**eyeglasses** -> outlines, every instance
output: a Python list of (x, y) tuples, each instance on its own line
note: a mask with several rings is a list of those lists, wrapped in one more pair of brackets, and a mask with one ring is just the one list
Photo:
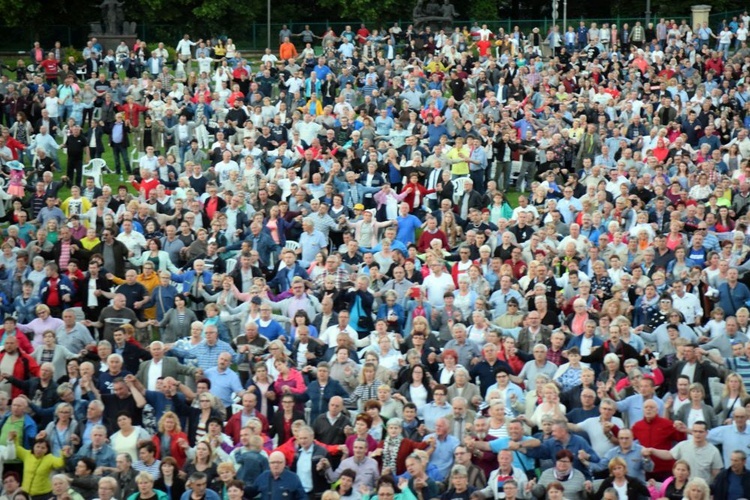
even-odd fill
[(557, 462), (566, 463), (570, 463), (571, 461), (571, 460), (566, 458), (564, 459), (557, 459)]

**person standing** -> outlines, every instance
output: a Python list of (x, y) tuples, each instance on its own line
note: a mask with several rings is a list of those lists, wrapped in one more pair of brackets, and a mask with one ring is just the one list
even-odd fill
[(66, 175), (71, 185), (82, 186), (82, 182), (84, 158), (87, 163), (90, 159), (90, 149), (87, 140), (81, 133), (81, 127), (75, 124), (71, 129), (71, 135), (68, 136), (63, 146), (66, 150), (68, 155), (68, 162)]

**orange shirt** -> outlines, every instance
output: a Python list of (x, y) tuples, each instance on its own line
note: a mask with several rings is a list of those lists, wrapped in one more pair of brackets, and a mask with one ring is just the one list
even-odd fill
[(281, 43), (280, 50), (280, 59), (285, 60), (296, 58), (298, 54), (296, 48), (293, 43), (289, 42)]

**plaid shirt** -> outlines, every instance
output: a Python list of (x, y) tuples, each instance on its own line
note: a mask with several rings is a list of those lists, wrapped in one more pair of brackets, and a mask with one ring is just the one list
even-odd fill
[(207, 344), (205, 340), (204, 341), (196, 345), (191, 349), (189, 349), (189, 353), (196, 357), (198, 367), (205, 371), (210, 368), (218, 366), (218, 358), (221, 353), (228, 352), (232, 354), (233, 358), (237, 358), (237, 355), (231, 345), (221, 340), (217, 340), (216, 344), (212, 346)]

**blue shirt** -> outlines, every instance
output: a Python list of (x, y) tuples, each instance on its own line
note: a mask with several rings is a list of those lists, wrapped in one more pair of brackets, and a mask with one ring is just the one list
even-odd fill
[(306, 450), (300, 447), (298, 451), (298, 457), (296, 471), (298, 477), (299, 477), (305, 492), (310, 493), (313, 489), (313, 483), (312, 476), (313, 472), (312, 468), (313, 452), (314, 447), (312, 445)]
[(327, 247), (328, 243), (323, 233), (315, 229), (311, 235), (305, 231), (300, 235), (299, 239), (300, 247), (302, 248), (302, 252), (300, 261), (302, 266), (305, 267), (314, 261), (315, 257), (320, 250)]
[(567, 443), (565, 444), (555, 438), (543, 441), (540, 447), (527, 450), (527, 454), (529, 457), (554, 460), (557, 453), (562, 450), (567, 449), (573, 454), (574, 458), (573, 464), (575, 468), (582, 472), (587, 479), (591, 479), (591, 473), (588, 467), (584, 466), (578, 458), (578, 453), (581, 449), (590, 456), (589, 463), (598, 463), (600, 458), (587, 442), (582, 437), (571, 434)]
[[(531, 471), (535, 469), (535, 460), (523, 453), (513, 451), (513, 467), (515, 467), (525, 471)], [(502, 437), (489, 441), (490, 450), (494, 453), (498, 453), (503, 450), (507, 449), (508, 445), (512, 441), (510, 437)], [(531, 440), (532, 438), (528, 436), (523, 436), (520, 442)]]
[[(207, 488), (205, 492), (204, 500), (222, 500), (218, 493), (209, 488)], [(190, 500), (192, 493), (192, 489), (188, 489), (183, 494), (179, 500)]]
[(429, 430), (434, 430), (436, 422), (439, 418), (445, 418), (452, 414), (452, 406), (447, 403), (441, 407), (439, 406), (433, 401), (418, 409), (418, 415), (424, 422), (425, 427)]
[(115, 122), (112, 126), (111, 137), (113, 144), (120, 144), (123, 142), (124, 134), (124, 123), (120, 122)]
[(731, 463), (731, 454), (735, 451), (742, 451), (746, 453), (750, 446), (750, 428), (746, 427), (745, 432), (740, 432), (737, 428), (735, 423), (724, 425), (711, 429), (708, 434), (708, 441), (715, 445), (722, 445), (722, 452), (725, 465)]
[(230, 369), (221, 372), (218, 367), (214, 367), (205, 371), (205, 377), (211, 381), (211, 393), (221, 399), (223, 404), (227, 407), (233, 405), (232, 393), (238, 393), (244, 390), (237, 373)]
[(408, 245), (415, 242), (415, 233), (417, 229), (421, 227), (422, 223), (416, 216), (409, 214), (404, 217), (400, 216), (397, 218), (398, 228), (396, 239), (406, 245)]
[(204, 341), (196, 345), (192, 348), (188, 350), (189, 354), (194, 355), (197, 361), (197, 366), (205, 371), (218, 365), (218, 358), (221, 353), (226, 352), (231, 353), (233, 357), (236, 357), (236, 353), (230, 344), (221, 340), (217, 340), (216, 344), (210, 345)]
[(443, 481), (449, 475), (453, 462), (454, 457), (453, 453), (455, 448), (461, 443), (456, 437), (450, 434), (447, 435), (444, 440), (440, 440), (437, 435), (433, 433), (424, 437), (424, 442), (433, 436), (435, 439), (435, 448), (430, 458), (429, 462), (437, 467), (440, 475), (440, 481)]
[[(629, 423), (631, 427), (637, 422), (643, 419), (643, 409), (644, 399), (639, 393), (617, 402), (617, 410), (624, 414), (627, 414)], [(657, 403), (659, 415), (663, 415), (664, 403), (656, 395), (652, 399)]]

